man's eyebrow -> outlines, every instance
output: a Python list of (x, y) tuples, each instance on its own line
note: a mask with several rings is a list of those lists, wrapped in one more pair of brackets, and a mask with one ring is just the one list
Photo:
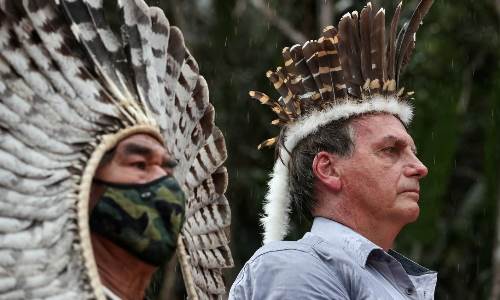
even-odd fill
[(391, 142), (394, 143), (401, 142), (406, 143), (405, 141), (393, 135), (386, 135), (380, 140), (380, 144)]
[(381, 144), (382, 143), (387, 142), (401, 143), (407, 145), (409, 145), (412, 150), (415, 154), (417, 154), (417, 150), (416, 145), (415, 145), (412, 143), (410, 143), (405, 140), (400, 138), (393, 135), (388, 135), (384, 137), (383, 136)]
[(148, 156), (152, 155), (152, 151), (153, 152), (151, 148), (143, 146), (139, 144), (133, 143), (129, 143), (125, 145), (124, 146), (124, 154), (129, 155), (137, 155)]

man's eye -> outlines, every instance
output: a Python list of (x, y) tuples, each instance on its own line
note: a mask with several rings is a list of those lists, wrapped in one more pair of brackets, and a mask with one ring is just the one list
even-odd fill
[(390, 146), (392, 147), (387, 147), (382, 150), (385, 152), (387, 152), (392, 154), (396, 154), (398, 152), (398, 148), (394, 146)]
[(141, 170), (146, 170), (147, 165), (146, 164), (145, 162), (133, 162), (135, 163), (130, 164), (134, 167)]
[(168, 160), (163, 163), (163, 167), (166, 168), (172, 169), (176, 167), (178, 165), (178, 161), (176, 160)]

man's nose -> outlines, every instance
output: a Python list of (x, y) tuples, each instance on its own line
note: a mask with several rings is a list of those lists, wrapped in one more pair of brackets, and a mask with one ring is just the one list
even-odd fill
[(153, 166), (148, 172), (148, 176), (147, 181), (153, 181), (164, 176), (168, 175), (167, 171), (162, 167), (158, 165), (159, 166)]
[(405, 169), (405, 175), (408, 177), (417, 177), (420, 179), (428, 175), (428, 168), (413, 154), (412, 153), (412, 158)]

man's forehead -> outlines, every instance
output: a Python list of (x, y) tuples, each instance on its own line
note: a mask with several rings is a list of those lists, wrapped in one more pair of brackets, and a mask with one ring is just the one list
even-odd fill
[(143, 143), (149, 145), (157, 145), (163, 147), (163, 145), (155, 138), (150, 135), (140, 133), (142, 134), (135, 134), (127, 137), (122, 140), (117, 144), (119, 145), (133, 143)]
[(166, 152), (165, 147), (155, 138), (149, 135), (145, 134), (135, 134), (126, 138), (119, 142), (117, 146), (117, 150), (121, 152), (126, 152), (129, 150), (144, 148), (142, 149), (149, 149), (153, 151), (157, 151)]
[(385, 140), (389, 141), (392, 140), (401, 140), (413, 146), (415, 145), (412, 138), (408, 133), (402, 122), (396, 117), (389, 114), (382, 113), (380, 114), (374, 114), (366, 115), (353, 119), (352, 123), (357, 138), (361, 138), (364, 140), (380, 141)]

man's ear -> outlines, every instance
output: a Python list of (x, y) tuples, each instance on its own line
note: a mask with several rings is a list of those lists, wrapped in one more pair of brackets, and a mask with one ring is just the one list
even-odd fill
[(338, 171), (337, 160), (338, 162), (338, 156), (324, 151), (320, 151), (315, 157), (312, 164), (312, 170), (314, 175), (318, 181), (318, 183), (333, 192), (339, 192), (342, 187), (340, 178), (340, 174)]

